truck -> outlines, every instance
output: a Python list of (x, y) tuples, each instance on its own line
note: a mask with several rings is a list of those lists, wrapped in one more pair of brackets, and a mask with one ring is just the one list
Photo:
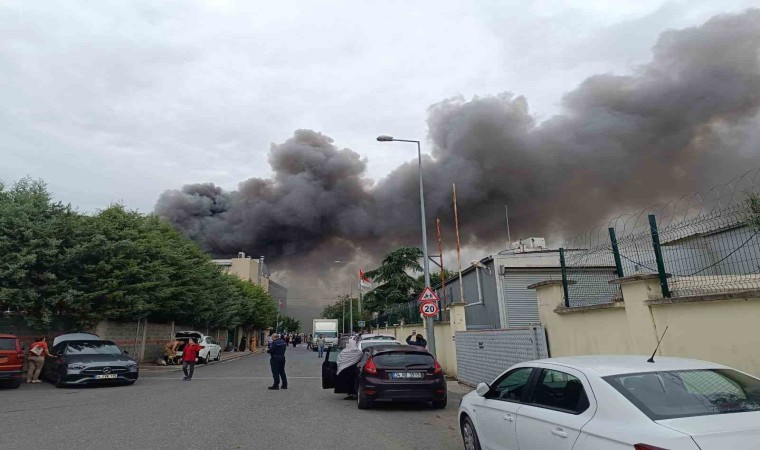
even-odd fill
[[(336, 319), (314, 319), (312, 331), (314, 340), (320, 335), (325, 339), (325, 347), (328, 347), (337, 345), (339, 337), (338, 332), (338, 325), (339, 321)], [(317, 351), (316, 345), (312, 350)]]

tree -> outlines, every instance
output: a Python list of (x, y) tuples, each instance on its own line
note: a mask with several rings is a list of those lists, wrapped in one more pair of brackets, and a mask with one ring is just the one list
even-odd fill
[(419, 260), (423, 255), (419, 248), (405, 247), (393, 251), (385, 256), (380, 267), (370, 271), (364, 275), (381, 284), (364, 296), (368, 311), (383, 311), (387, 305), (406, 302), (414, 292), (420, 292), (424, 286), (418, 279), (410, 275), (409, 272), (414, 273), (422, 271)]
[[(441, 275), (441, 271), (440, 271), (430, 273), (430, 283), (431, 287), (441, 284), (442, 279)], [(445, 278), (447, 283), (457, 277), (458, 273), (452, 270), (446, 269), (444, 267)], [(422, 283), (424, 286), (424, 274), (417, 277), (418, 282)]]
[(280, 322), (278, 331), (283, 333), (286, 329), (288, 332), (293, 332), (298, 333), (301, 329), (301, 324), (300, 320), (295, 319), (288, 316), (281, 315), (279, 318), (279, 322)]
[(750, 192), (746, 200), (746, 213), (745, 213), (747, 224), (751, 227), (757, 230), (760, 230), (760, 194), (756, 192)]
[(24, 178), (7, 190), (0, 182), (0, 262), (0, 306), (17, 311), (25, 315), (30, 326), (40, 329), (50, 325), (54, 317), (69, 308), (80, 294), (71, 276), (70, 255), (66, 252), (78, 239), (78, 231), (82, 218), (68, 205), (53, 201), (43, 181)]
[(360, 315), (359, 310), (358, 297), (351, 297), (347, 295), (337, 297), (338, 299), (335, 303), (325, 306), (320, 313), (320, 318), (331, 319), (335, 319), (339, 320), (339, 329), (341, 330), (350, 328), (351, 309), (353, 309), (353, 315), (354, 325), (357, 320), (361, 320), (370, 321), (372, 309), (366, 307), (366, 303), (362, 303), (362, 311)]

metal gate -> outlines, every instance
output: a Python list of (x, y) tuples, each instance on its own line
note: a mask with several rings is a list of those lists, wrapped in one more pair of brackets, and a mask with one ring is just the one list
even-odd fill
[(481, 382), (491, 383), (499, 375), (513, 365), (522, 362), (549, 357), (545, 331), (542, 325), (534, 325), (529, 327), (493, 330), (460, 331), (456, 332), (456, 348), (457, 370), (459, 381), (474, 387)]
[(538, 323), (540, 322), (538, 308), (538, 304), (536, 291), (528, 289), (526, 286), (546, 280), (551, 279), (553, 272), (528, 273), (520, 271), (507, 271), (502, 278), (507, 316), (507, 328), (519, 327), (523, 327)]

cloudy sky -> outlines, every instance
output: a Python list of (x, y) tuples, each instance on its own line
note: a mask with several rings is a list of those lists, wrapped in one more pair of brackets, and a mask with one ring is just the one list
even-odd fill
[(717, 13), (740, 11), (758, 3), (750, 0), (632, 1), (424, 1), (347, 1), (209, 2), (101, 1), (94, 2), (5, 0), (0, 5), (0, 178), (8, 183), (26, 175), (46, 180), (57, 198), (91, 212), (116, 200), (145, 212), (151, 211), (161, 191), (208, 180), (231, 190), (248, 177), (270, 175), (267, 154), (271, 144), (286, 141), (296, 129), (309, 128), (331, 136), (338, 147), (349, 147), (367, 158), (368, 175), (379, 180), (400, 163), (413, 157), (408, 148), (374, 142), (378, 134), (425, 139), (427, 107), (449, 97), (489, 95), (507, 91), (526, 96), (531, 110), (542, 119), (558, 112), (561, 96), (593, 73), (628, 73), (651, 58), (651, 46), (663, 30), (700, 24)]

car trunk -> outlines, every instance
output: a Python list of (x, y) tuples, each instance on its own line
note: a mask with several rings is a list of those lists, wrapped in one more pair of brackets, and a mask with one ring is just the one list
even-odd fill
[(387, 381), (405, 383), (434, 379), (437, 375), (434, 373), (435, 369), (435, 360), (431, 355), (424, 353), (399, 351), (397, 352), (385, 352), (377, 354), (373, 356), (373, 361), (377, 369), (377, 373), (376, 377)]
[(20, 371), (23, 363), (23, 354), (16, 338), (0, 337), (0, 370), (7, 371)]
[(177, 348), (177, 355), (181, 356), (185, 346), (186, 346), (190, 339), (192, 338), (199, 342), (202, 336), (200, 333), (196, 332), (186, 331), (178, 332), (174, 335), (176, 340), (180, 341), (180, 345)]
[(690, 435), (702, 450), (708, 450), (745, 449), (756, 448), (760, 439), (760, 411), (732, 413), (663, 420), (655, 421), (659, 424)]

